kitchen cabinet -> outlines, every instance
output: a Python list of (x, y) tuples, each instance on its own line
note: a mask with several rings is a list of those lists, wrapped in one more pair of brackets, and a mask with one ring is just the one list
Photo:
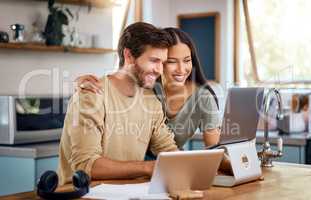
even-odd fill
[(23, 192), (36, 189), (35, 188), (38, 180), (43, 173), (47, 170), (51, 170), (56, 171), (58, 164), (58, 144), (57, 143), (53, 144), (48, 144), (45, 149), (44, 144), (35, 145), (27, 146), (16, 146), (18, 147), (2, 146), (0, 148), (0, 196), (21, 192)]
[[(282, 162), (286, 162), (304, 164), (311, 164), (310, 159), (310, 154), (308, 157), (308, 152), (310, 152), (310, 150), (311, 134), (306, 132), (302, 132), (300, 133), (294, 133), (287, 135), (282, 135), (284, 147), (283, 148), (283, 155), (284, 156), (279, 159), (278, 160)], [(272, 149), (275, 150), (277, 149), (277, 140), (279, 136), (277, 131), (273, 131), (269, 132), (269, 139), (271, 146)], [(264, 140), (264, 135), (263, 131), (258, 131), (257, 133), (256, 146), (258, 150), (262, 148), (261, 145), (263, 144)]]

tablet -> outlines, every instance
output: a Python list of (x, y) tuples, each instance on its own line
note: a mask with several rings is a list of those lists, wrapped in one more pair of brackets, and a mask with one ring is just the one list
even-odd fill
[(205, 190), (209, 188), (212, 184), (224, 154), (224, 149), (216, 149), (214, 150), (203, 150), (189, 151), (167, 152), (162, 152), (158, 155), (150, 185), (149, 192), (153, 194), (158, 193), (167, 193), (173, 191)]

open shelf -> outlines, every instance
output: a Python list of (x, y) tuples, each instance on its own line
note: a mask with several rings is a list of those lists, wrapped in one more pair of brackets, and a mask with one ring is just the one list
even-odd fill
[(55, 46), (47, 46), (42, 44), (28, 43), (0, 43), (0, 49), (13, 49), (22, 50), (37, 51), (56, 52), (68, 52), (72, 53), (91, 54), (102, 54), (114, 52), (117, 50), (102, 48), (79, 48), (75, 47)]
[[(100, 8), (104, 8), (113, 6), (115, 4), (110, 0), (56, 0), (56, 2), (61, 3), (67, 4), (82, 5), (89, 5)], [(42, 1), (48, 1), (46, 0), (39, 0)]]

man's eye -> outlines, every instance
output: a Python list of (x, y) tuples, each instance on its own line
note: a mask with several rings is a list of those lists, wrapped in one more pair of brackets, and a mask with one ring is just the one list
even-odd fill
[(157, 59), (150, 59), (150, 62), (157, 63), (161, 62), (161, 60)]
[(167, 63), (176, 63), (176, 61), (174, 60), (167, 60), (166, 64)]

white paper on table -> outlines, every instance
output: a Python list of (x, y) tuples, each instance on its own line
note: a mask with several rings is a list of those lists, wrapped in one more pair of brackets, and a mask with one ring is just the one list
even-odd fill
[(115, 199), (119, 200), (130, 199), (135, 199), (139, 200), (144, 199), (170, 199), (166, 193), (156, 194), (149, 194), (149, 188), (150, 182), (145, 182), (147, 183), (131, 184), (125, 184), (121, 185), (111, 184), (103, 184), (90, 188), (90, 192), (84, 196), (82, 197), (84, 198), (97, 199), (105, 199), (109, 200), (111, 199), (115, 200)]

